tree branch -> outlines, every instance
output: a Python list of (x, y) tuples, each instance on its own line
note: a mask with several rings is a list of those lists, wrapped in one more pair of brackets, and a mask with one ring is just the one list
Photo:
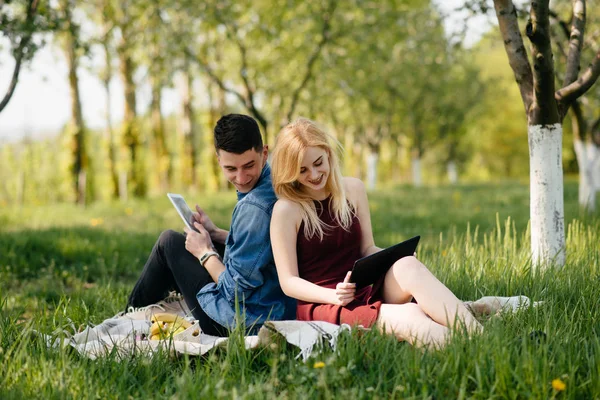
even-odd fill
[(184, 48), (184, 52), (188, 57), (196, 62), (206, 73), (211, 80), (216, 84), (224, 91), (233, 95), (239, 99), (245, 106), (246, 100), (242, 94), (235, 90), (225, 85), (222, 79), (217, 76), (207, 63), (203, 62), (200, 57), (196, 56), (188, 47)]
[[(566, 67), (566, 71), (563, 83), (563, 87), (567, 86), (576, 80), (578, 76), (580, 68), (580, 63), (581, 51), (583, 44), (584, 35), (586, 20), (586, 6), (584, 0), (575, 0), (573, 3), (573, 14), (572, 23), (569, 41), (569, 49)], [(565, 115), (570, 105), (569, 103), (559, 102), (559, 107), (563, 116)]]
[(15, 65), (10, 84), (5, 95), (0, 103), (0, 113), (6, 107), (15, 91), (18, 80), (23, 59), (25, 55), (25, 50), (29, 44), (33, 35), (34, 28), (32, 26), (35, 15), (37, 11), (38, 0), (30, 0), (27, 10), (26, 19), (24, 24), (27, 30), (25, 34), (23, 35), (15, 52)]
[(561, 19), (560, 18), (556, 12), (552, 10), (549, 10), (549, 13), (550, 17), (557, 21), (561, 28), (566, 38), (570, 38), (570, 31), (568, 23)]
[(319, 42), (308, 60), (305, 75), (299, 86), (293, 91), (291, 105), (286, 117), (289, 122), (293, 115), (301, 92), (312, 77), (313, 73), (313, 67), (319, 56), (323, 48), (330, 38), (331, 19), (337, 5), (337, 2), (334, 0), (329, 3), (329, 7), (323, 14), (323, 25), (321, 33), (321, 38)]
[(576, 98), (574, 101), (573, 99), (571, 110), (573, 114), (573, 135), (576, 140), (585, 140), (587, 135), (587, 123), (583, 115), (583, 111), (579, 103)]
[(600, 146), (600, 118), (598, 118), (593, 124), (590, 132), (591, 134), (592, 141), (596, 146)]
[(581, 77), (567, 86), (562, 88), (555, 93), (555, 99), (562, 104), (568, 104), (582, 95), (594, 84), (600, 75), (600, 50), (596, 55), (593, 61), (585, 72), (581, 76)]
[(494, 5), (504, 43), (505, 50), (519, 88), (524, 106), (527, 114), (533, 101), (533, 76), (518, 24), (516, 9), (511, 0), (494, 0)]
[(263, 115), (257, 108), (254, 99), (255, 92), (249, 81), (248, 74), (247, 49), (235, 32), (231, 31), (231, 24), (237, 32), (237, 27), (234, 22), (230, 24), (223, 20), (219, 12), (217, 12), (216, 15), (217, 20), (226, 27), (226, 33), (229, 39), (233, 41), (238, 48), (240, 52), (242, 65), (239, 72), (246, 91), (246, 97), (242, 96), (241, 98), (245, 106), (258, 121), (263, 128), (266, 134), (267, 133), (268, 123), (266, 119)]

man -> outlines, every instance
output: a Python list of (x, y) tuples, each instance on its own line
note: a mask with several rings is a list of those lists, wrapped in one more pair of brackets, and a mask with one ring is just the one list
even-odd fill
[[(128, 307), (140, 307), (155, 303), (164, 298), (171, 289), (181, 293), (204, 333), (224, 337), (236, 324), (236, 315), (241, 315), (248, 332), (254, 333), (266, 319), (295, 319), (295, 301), (285, 296), (280, 288), (269, 239), (269, 230), (272, 208), (277, 199), (272, 188), (270, 167), (267, 163), (268, 146), (263, 145), (259, 128), (255, 120), (248, 116), (230, 113), (219, 120), (214, 130), (214, 141), (219, 164), (226, 177), (236, 187), (238, 200), (233, 212), (230, 232), (218, 228), (198, 205), (194, 214), (196, 232), (185, 228), (186, 235), (170, 230), (163, 232), (157, 241), (137, 283), (128, 299)], [(214, 248), (220, 244), (225, 246), (223, 260)]]

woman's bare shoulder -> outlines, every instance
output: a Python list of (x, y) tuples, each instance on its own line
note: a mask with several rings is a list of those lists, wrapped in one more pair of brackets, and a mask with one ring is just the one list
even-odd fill
[(352, 177), (344, 177), (343, 182), (347, 197), (352, 201), (363, 194), (366, 191), (364, 183), (360, 179)]
[(362, 180), (359, 179), (354, 177), (343, 177), (343, 181), (346, 188), (349, 189), (360, 189), (364, 190), (365, 186)]
[(301, 208), (300, 204), (291, 200), (287, 199), (278, 199), (274, 206), (273, 213), (274, 217), (276, 215), (289, 216), (287, 217), (300, 216), (301, 214)]

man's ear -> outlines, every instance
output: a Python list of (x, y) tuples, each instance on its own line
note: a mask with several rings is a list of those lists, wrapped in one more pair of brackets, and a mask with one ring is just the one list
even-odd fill
[(263, 160), (263, 168), (266, 163), (268, 159), (268, 145), (264, 145), (262, 150)]

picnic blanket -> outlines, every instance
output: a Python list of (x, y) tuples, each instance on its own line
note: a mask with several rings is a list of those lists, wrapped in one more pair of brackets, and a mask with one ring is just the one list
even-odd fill
[[(158, 351), (166, 351), (172, 354), (202, 355), (215, 348), (226, 344), (229, 339), (208, 335), (202, 332), (197, 321), (190, 317), (191, 313), (182, 297), (176, 294), (172, 294), (159, 303), (115, 315), (99, 324), (88, 326), (78, 332), (71, 333), (62, 329), (49, 334), (41, 334), (49, 347), (73, 347), (80, 355), (93, 359), (115, 353), (118, 358), (129, 357), (134, 354), (146, 354), (151, 356)], [(305, 361), (315, 352), (327, 347), (335, 349), (340, 332), (352, 330), (349, 325), (337, 325), (322, 321), (268, 321), (262, 326), (257, 335), (244, 336), (245, 349), (251, 349), (261, 346), (267, 346), (282, 339), (295, 346), (300, 350), (297, 357)], [(464, 302), (468, 309), (477, 317), (505, 312), (515, 312), (522, 308), (539, 305), (541, 302), (532, 302), (527, 296), (500, 297), (487, 296), (475, 301)], [(176, 315), (189, 321), (191, 325), (183, 331), (160, 340), (150, 340), (150, 332), (153, 316), (159, 313), (167, 313)]]

